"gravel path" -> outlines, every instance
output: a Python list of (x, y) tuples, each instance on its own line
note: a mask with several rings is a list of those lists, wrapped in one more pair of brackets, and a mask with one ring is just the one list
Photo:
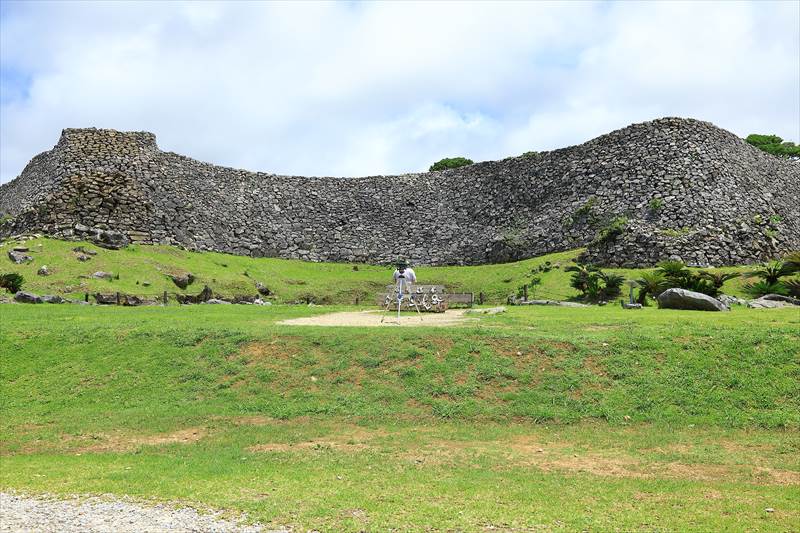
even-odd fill
[(158, 533), (164, 532), (267, 533), (260, 525), (245, 525), (217, 517), (221, 513), (201, 514), (190, 508), (174, 508), (167, 505), (146, 506), (132, 501), (95, 497), (62, 500), (39, 497), (35, 498), (0, 492), (0, 532), (73, 533), (108, 533), (115, 532)]

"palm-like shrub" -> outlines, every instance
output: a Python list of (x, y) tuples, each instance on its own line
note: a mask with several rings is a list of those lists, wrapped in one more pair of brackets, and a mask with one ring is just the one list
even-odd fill
[(22, 275), (15, 273), (8, 273), (0, 275), (0, 288), (5, 288), (8, 292), (13, 293), (20, 291), (22, 286), (24, 282), (24, 278)]
[(782, 283), (786, 289), (789, 294), (790, 295), (797, 298), (800, 298), (800, 278), (791, 278), (782, 282)]
[(723, 287), (724, 283), (732, 279), (739, 277), (742, 274), (734, 272), (718, 272), (702, 271), (697, 275), (701, 278), (710, 281), (716, 289), (720, 289)]
[(583, 299), (593, 302), (609, 300), (618, 296), (621, 292), (622, 283), (626, 280), (622, 276), (611, 273), (604, 273), (598, 268), (592, 265), (572, 265), (564, 269), (572, 273), (570, 286), (580, 292)]
[(615, 298), (620, 295), (622, 286), (625, 280), (623, 276), (617, 274), (598, 272), (598, 277), (602, 280), (601, 299), (608, 300)]
[(719, 289), (712, 281), (690, 271), (682, 261), (674, 261), (664, 261), (658, 264), (658, 271), (662, 273), (669, 288), (680, 288), (705, 294), (713, 297), (719, 295)]
[(789, 269), (793, 272), (800, 272), (800, 251), (794, 251), (785, 255), (783, 260), (787, 267)]
[(585, 294), (587, 290), (590, 276), (600, 270), (596, 266), (588, 264), (585, 265), (579, 264), (567, 266), (564, 270), (568, 272), (572, 272), (570, 283), (570, 286), (583, 294)]
[(782, 277), (790, 275), (795, 271), (792, 264), (783, 261), (775, 260), (764, 264), (746, 273), (746, 277), (756, 277), (761, 279), (771, 285), (777, 283), (780, 279)]
[(639, 286), (639, 290), (637, 302), (645, 306), (648, 297), (656, 298), (664, 291), (670, 287), (663, 273), (659, 271), (654, 271), (652, 272), (644, 272), (639, 279), (636, 280)]
[(786, 286), (781, 282), (770, 283), (764, 280), (762, 280), (757, 282), (744, 284), (742, 288), (745, 293), (756, 298), (769, 294), (774, 294), (787, 295), (789, 292)]

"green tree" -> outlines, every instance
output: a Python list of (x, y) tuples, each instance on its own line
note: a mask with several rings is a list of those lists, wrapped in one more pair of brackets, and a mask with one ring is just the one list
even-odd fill
[(457, 168), (474, 164), (472, 160), (462, 157), (456, 157), (454, 158), (444, 158), (430, 166), (429, 171), (438, 171)]
[(781, 137), (774, 135), (751, 134), (744, 140), (748, 143), (770, 154), (778, 156), (800, 156), (800, 146), (796, 146), (793, 142), (784, 141)]

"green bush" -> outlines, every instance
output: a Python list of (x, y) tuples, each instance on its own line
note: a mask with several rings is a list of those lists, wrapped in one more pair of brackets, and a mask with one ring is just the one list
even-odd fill
[(22, 275), (15, 273), (7, 273), (0, 275), (0, 288), (5, 288), (8, 292), (13, 293), (20, 291), (22, 286), (24, 282), (24, 278)]
[(780, 137), (776, 135), (771, 135), (751, 134), (744, 140), (748, 143), (770, 154), (778, 156), (800, 156), (800, 146), (796, 146), (793, 142), (786, 142)]
[(599, 242), (607, 242), (622, 234), (628, 222), (627, 217), (621, 216), (613, 219), (605, 226), (599, 230), (596, 239)]
[(565, 268), (565, 271), (573, 273), (569, 285), (581, 293), (581, 299), (592, 302), (607, 301), (617, 297), (621, 292), (621, 288), (625, 278), (619, 275), (611, 273), (604, 273), (598, 268), (592, 265), (576, 265)]
[[(658, 270), (663, 276), (666, 284), (666, 288), (679, 288), (708, 295), (709, 296), (716, 297), (720, 292), (721, 285), (717, 286), (719, 281), (716, 275), (710, 276), (706, 273), (694, 273), (690, 271), (682, 261), (664, 261), (658, 264)], [(725, 279), (721, 281), (724, 283)]]
[(454, 158), (444, 158), (430, 166), (429, 171), (440, 171), (444, 170), (457, 168), (474, 164), (472, 160), (462, 157), (456, 157)]
[(660, 198), (652, 198), (648, 203), (648, 205), (651, 211), (656, 211), (660, 210), (663, 206), (663, 200)]
[(742, 289), (749, 295), (757, 298), (769, 294), (774, 294), (785, 295), (789, 294), (789, 291), (783, 283), (779, 282), (771, 283), (763, 280), (755, 283), (750, 283), (743, 285)]

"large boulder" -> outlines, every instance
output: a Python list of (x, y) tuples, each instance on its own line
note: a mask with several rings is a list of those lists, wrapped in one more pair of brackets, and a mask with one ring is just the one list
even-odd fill
[(720, 301), (714, 298), (704, 294), (674, 287), (663, 292), (657, 299), (659, 308), (668, 309), (696, 310), (707, 311), (730, 311), (729, 307)]
[(99, 271), (92, 274), (92, 278), (98, 279), (111, 280), (113, 279), (114, 275), (109, 272)]
[(14, 296), (14, 300), (20, 303), (32, 303), (36, 304), (43, 303), (43, 301), (41, 297), (32, 293), (27, 292), (23, 291), (18, 291)]
[(128, 236), (118, 231), (110, 230), (105, 231), (101, 229), (92, 240), (96, 245), (107, 249), (118, 250), (125, 247), (129, 244)]
[(42, 297), (41, 295), (41, 300), (45, 303), (56, 304), (60, 304), (65, 303), (65, 299), (58, 295), (43, 295)]
[(791, 297), (775, 294), (768, 294), (754, 300), (751, 300), (747, 305), (751, 308), (776, 308), (800, 306), (800, 300)]
[(194, 282), (195, 278), (193, 274), (186, 272), (185, 273), (175, 274), (170, 274), (169, 276), (175, 284), (177, 286), (182, 289), (186, 289), (188, 286)]

